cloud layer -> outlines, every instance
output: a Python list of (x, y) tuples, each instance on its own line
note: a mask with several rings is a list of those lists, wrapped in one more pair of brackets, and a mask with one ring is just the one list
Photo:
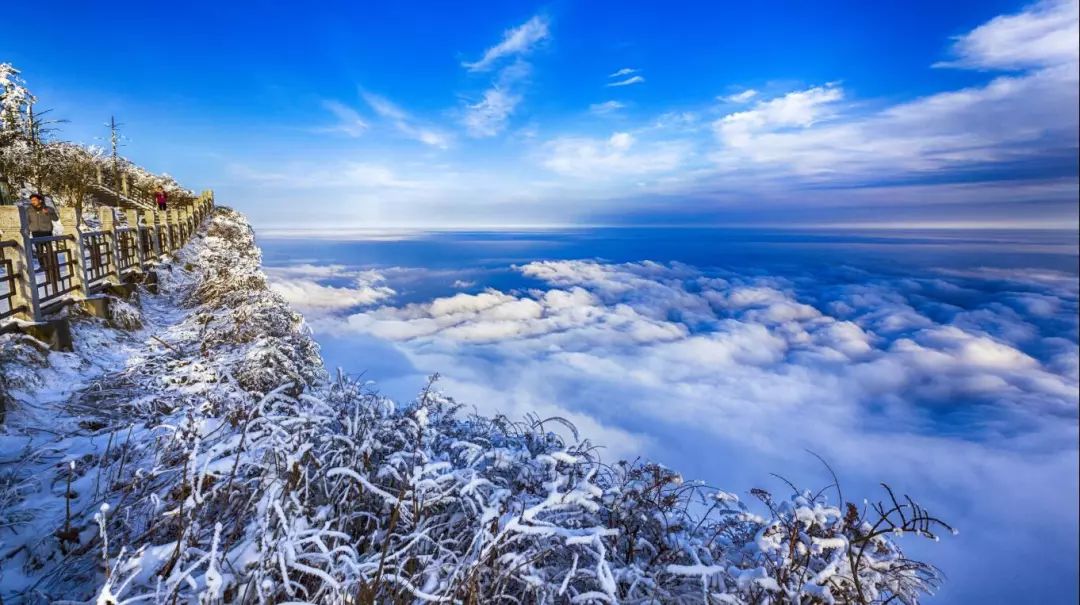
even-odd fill
[[(315, 318), (317, 333), (347, 335), (404, 359), (406, 379), (415, 389), (424, 373), (440, 371), (451, 394), (487, 413), (523, 414), (530, 411), (569, 417), (608, 450), (609, 457), (649, 454), (711, 481), (751, 485), (771, 471), (819, 476), (804, 448), (823, 455), (840, 471), (850, 489), (869, 490), (880, 479), (914, 492), (958, 522), (966, 540), (930, 556), (944, 564), (962, 598), (987, 599), (980, 576), (1045, 549), (1063, 555), (1076, 546), (1077, 401), (1080, 378), (1076, 277), (1048, 271), (942, 271), (921, 276), (876, 274), (842, 266), (827, 274), (753, 274), (648, 262), (611, 264), (589, 261), (534, 262), (516, 269), (534, 288), (472, 291), (389, 307), (390, 290), (362, 301), (363, 311)], [(968, 567), (971, 548), (994, 554), (983, 570)], [(1024, 537), (991, 529), (1017, 527)], [(718, 468), (708, 461), (739, 460)], [(1057, 573), (1067, 574), (1067, 555)]]

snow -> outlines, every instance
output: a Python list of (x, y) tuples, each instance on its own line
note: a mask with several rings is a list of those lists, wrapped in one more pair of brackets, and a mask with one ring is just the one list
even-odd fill
[[(8, 417), (0, 437), (0, 535), (0, 598), (5, 603), (48, 601), (186, 603), (524, 602), (637, 603), (674, 602), (847, 602), (918, 601), (940, 580), (934, 567), (907, 559), (893, 540), (893, 530), (932, 536), (945, 526), (909, 501), (892, 498), (860, 509), (831, 505), (821, 496), (799, 491), (782, 500), (756, 489), (754, 505), (648, 462), (602, 464), (588, 440), (570, 439), (545, 429), (543, 420), (468, 415), (433, 382), (407, 405), (388, 401), (365, 382), (327, 374), (303, 320), (267, 283), (251, 227), (235, 211), (219, 208), (175, 259), (156, 267), (160, 294), (142, 292), (107, 321), (75, 316), (75, 353), (50, 353), (24, 336), (0, 336), (1, 395), (9, 393)], [(462, 295), (453, 301), (456, 313), (498, 308), (500, 301)], [(531, 307), (512, 306), (498, 311), (507, 318), (536, 312)]]

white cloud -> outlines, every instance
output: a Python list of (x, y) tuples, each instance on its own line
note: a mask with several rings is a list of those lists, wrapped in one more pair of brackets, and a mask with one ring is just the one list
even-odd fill
[(279, 269), (268, 269), (267, 273), (271, 280), (270, 288), (280, 295), (296, 309), (314, 317), (333, 311), (342, 311), (353, 308), (383, 302), (395, 295), (395, 291), (383, 284), (383, 277), (376, 272), (368, 271), (351, 274), (351, 285), (345, 286), (328, 285), (319, 281), (345, 273), (343, 267), (315, 267), (308, 265), (302, 265)]
[(860, 175), (884, 176), (944, 170), (998, 162), (1018, 161), (1078, 147), (1077, 116), (1080, 51), (1077, 0), (1038, 3), (1018, 14), (998, 17), (956, 40), (953, 50), (957, 58), (946, 65), (982, 69), (1017, 69), (1023, 73), (997, 77), (984, 85), (938, 93), (868, 112), (840, 104), (845, 94), (837, 84), (816, 87), (757, 102), (751, 109), (726, 115), (712, 124), (720, 147), (712, 156), (724, 171), (745, 170), (749, 165), (767, 166), (798, 175), (820, 178)]
[(721, 135), (725, 138), (739, 137), (750, 131), (769, 130), (790, 127), (808, 127), (828, 116), (831, 108), (831, 104), (843, 99), (843, 91), (833, 84), (800, 91), (792, 92), (780, 97), (757, 103), (753, 109), (729, 114), (720, 119), (716, 126)]
[(476, 137), (489, 137), (497, 135), (505, 129), (511, 115), (522, 100), (520, 95), (514, 94), (500, 88), (495, 87), (485, 91), (483, 97), (478, 103), (467, 106), (463, 122), (470, 135)]
[(1017, 14), (999, 16), (964, 35), (958, 37), (952, 49), (956, 59), (939, 63), (938, 66), (989, 69), (1025, 69), (1075, 64), (1080, 53), (1080, 0), (1044, 0)]
[(418, 125), (414, 119), (405, 111), (384, 97), (366, 92), (361, 95), (371, 108), (381, 117), (391, 122), (397, 130), (407, 137), (418, 141), (424, 144), (441, 149), (445, 149), (449, 147), (451, 139), (447, 133), (435, 128)]
[(601, 179), (613, 177), (654, 174), (671, 171), (679, 167), (688, 155), (685, 145), (677, 142), (651, 142), (640, 149), (634, 136), (626, 132), (616, 132), (606, 139), (575, 137), (559, 138), (548, 142), (544, 148), (543, 166), (561, 175), (583, 178)]
[(465, 62), (461, 64), (470, 71), (487, 71), (497, 62), (504, 57), (527, 54), (540, 42), (549, 37), (549, 24), (547, 18), (540, 16), (534, 16), (522, 25), (508, 30), (504, 34), (503, 39), (496, 45), (486, 50), (481, 59), (475, 62)]
[(387, 166), (379, 164), (356, 162), (352, 162), (343, 165), (336, 170), (339, 174), (338, 178), (350, 183), (362, 183), (364, 187), (375, 189), (420, 189), (426, 186), (421, 182), (402, 178)]
[(637, 73), (639, 70), (632, 68), (622, 68), (608, 75), (609, 78), (618, 78), (623, 77)]
[(839, 87), (817, 87), (759, 103), (748, 111), (733, 113), (714, 122), (715, 134), (722, 147), (713, 157), (724, 168), (739, 169), (748, 163), (786, 167), (796, 174), (847, 175), (873, 172), (880, 176), (961, 167), (965, 165), (1021, 159), (1046, 154), (1049, 140), (1062, 147), (1076, 147), (1077, 117), (1074, 110), (1078, 102), (1076, 69), (1069, 67), (1052, 67), (1020, 76), (998, 77), (985, 86), (935, 94), (867, 114), (847, 112), (837, 104), (843, 95)]
[(523, 100), (523, 96), (518, 90), (527, 83), (532, 70), (531, 64), (519, 59), (500, 69), (491, 87), (484, 91), (481, 100), (464, 106), (462, 122), (470, 136), (480, 138), (496, 136), (507, 128), (510, 118)]
[(747, 89), (743, 91), (721, 98), (727, 102), (736, 103), (745, 103), (752, 99), (758, 95), (758, 91), (751, 89)]
[(342, 133), (352, 137), (358, 137), (368, 130), (369, 126), (365, 119), (354, 109), (342, 103), (332, 100), (323, 101), (323, 106), (333, 114), (338, 120), (338, 124), (325, 130)]
[(613, 113), (626, 107), (626, 104), (613, 100), (603, 102), (590, 105), (589, 110), (591, 113), (599, 115), (605, 115)]
[(628, 78), (606, 84), (606, 86), (611, 87), (619, 87), (628, 86), (645, 82), (645, 78), (639, 75), (635, 75)]
[(276, 279), (302, 278), (307, 279), (324, 279), (334, 277), (344, 277), (356, 272), (352, 268), (338, 264), (320, 264), (301, 263), (284, 266), (269, 267), (265, 270), (268, 275)]
[(438, 183), (433, 179), (427, 181), (405, 178), (386, 165), (378, 163), (347, 160), (329, 164), (300, 163), (277, 165), (274, 171), (264, 171), (242, 166), (231, 166), (232, 172), (245, 180), (272, 185), (279, 188), (288, 186), (306, 189), (346, 188), (384, 192), (388, 190), (409, 191), (418, 191), (437, 187)]
[[(935, 290), (947, 301), (959, 286), (933, 279), (888, 281), (871, 279), (862, 284), (800, 294), (797, 286), (786, 279), (737, 275), (714, 277), (687, 266), (644, 263), (610, 265), (587, 261), (550, 261), (527, 264), (520, 272), (549, 285), (547, 289), (517, 294), (491, 290), (476, 294), (460, 294), (399, 307), (383, 307), (352, 315), (340, 327), (403, 343), (420, 358), (432, 353), (453, 355), (455, 369), (477, 363), (534, 374), (541, 380), (558, 380), (635, 393), (638, 403), (623, 412), (678, 424), (686, 422), (736, 441), (754, 440), (755, 431), (791, 431), (813, 440), (845, 431), (864, 421), (855, 415), (883, 402), (905, 402), (903, 414), (915, 413), (919, 402), (948, 401), (958, 397), (983, 398), (1003, 413), (1013, 413), (1015, 402), (1026, 401), (1027, 413), (1055, 415), (1062, 405), (1075, 410), (1076, 373), (1069, 360), (1058, 369), (1029, 355), (1001, 334), (1015, 334), (1030, 340), (1030, 330), (1001, 330), (1002, 322), (1022, 325), (1026, 319), (994, 305), (993, 297), (1008, 295), (992, 285), (990, 299), (971, 311), (953, 310), (951, 319), (933, 304)], [(848, 443), (805, 443), (857, 452), (860, 432), (851, 431)], [(1040, 290), (1041, 295), (1075, 310), (1071, 293)], [(583, 400), (576, 400), (578, 413), (596, 409)], [(1063, 353), (1075, 353), (1075, 343), (1065, 343)], [(1051, 350), (1056, 330), (1044, 335)], [(1076, 317), (1068, 320), (1075, 334)]]

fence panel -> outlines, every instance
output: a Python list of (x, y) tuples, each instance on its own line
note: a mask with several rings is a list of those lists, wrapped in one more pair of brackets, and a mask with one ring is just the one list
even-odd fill
[(111, 238), (111, 233), (98, 231), (82, 233), (83, 259), (85, 270), (87, 290), (90, 290), (103, 284), (111, 273), (110, 268), (113, 261), (113, 250)]
[(35, 264), (33, 269), (38, 290), (39, 304), (44, 308), (79, 287), (74, 274), (75, 268), (78, 264), (71, 245), (75, 239), (72, 235), (31, 238), (30, 242)]
[(142, 252), (143, 258), (148, 260), (155, 256), (154, 235), (155, 228), (142, 226), (138, 228), (139, 234), (139, 240)]
[(15, 271), (15, 258), (19, 247), (16, 241), (0, 241), (0, 319), (5, 319), (28, 309), (23, 305), (15, 307), (15, 299), (17, 284), (17, 275)]
[(114, 237), (116, 238), (118, 257), (116, 260), (116, 265), (118, 272), (123, 273), (123, 272), (139, 268), (139, 253), (137, 237), (135, 228), (127, 227), (119, 227), (114, 230)]

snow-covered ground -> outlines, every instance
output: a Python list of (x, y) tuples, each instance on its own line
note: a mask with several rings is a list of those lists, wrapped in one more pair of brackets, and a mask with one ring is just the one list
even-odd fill
[(110, 321), (75, 318), (75, 353), (49, 353), (27, 338), (5, 336), (0, 342), (1, 396), (7, 397), (7, 418), (0, 435), (0, 592), (3, 603), (257, 602), (356, 603), (394, 602), (771, 603), (884, 602), (892, 597), (913, 603), (940, 579), (932, 566), (905, 559), (894, 540), (900, 534), (931, 536), (949, 528), (910, 501), (883, 491), (881, 504), (830, 505), (825, 494), (798, 491), (782, 498), (754, 489), (754, 505), (648, 462), (601, 464), (591, 443), (559, 418), (470, 416), (431, 385), (408, 405), (398, 405), (348, 377), (329, 377), (301, 317), (267, 286), (253, 232), (240, 214), (219, 208), (189, 246), (158, 270), (160, 294), (141, 293), (136, 305), (116, 304)]
[[(124, 506), (116, 492), (140, 473), (151, 474), (155, 444), (170, 429), (161, 423), (165, 416), (200, 406), (209, 390), (227, 391), (231, 380), (275, 385), (291, 376), (308, 382), (322, 373), (315, 345), (307, 338), (300, 319), (275, 298), (264, 299), (235, 290), (248, 304), (230, 304), (232, 315), (212, 312), (191, 302), (199, 287), (236, 286), (205, 272), (223, 272), (258, 280), (260, 260), (245, 222), (221, 221), (221, 214), (210, 234), (201, 230), (198, 241), (158, 268), (160, 295), (140, 288), (133, 301), (111, 300), (109, 319), (94, 319), (70, 307), (75, 352), (52, 352), (30, 337), (14, 334), (0, 336), (0, 394), (7, 411), (0, 439), (0, 595), (1, 602), (53, 602), (61, 595), (92, 594), (102, 578), (95, 517), (103, 503)], [(291, 364), (263, 363), (275, 335), (257, 333), (269, 317), (285, 323), (277, 328), (293, 338), (302, 355)], [(247, 330), (246, 335), (218, 347), (237, 330)], [(246, 322), (242, 314), (260, 315), (260, 321)], [(229, 322), (233, 332), (221, 329), (222, 322)], [(285, 347), (276, 347), (272, 355), (280, 356)]]

